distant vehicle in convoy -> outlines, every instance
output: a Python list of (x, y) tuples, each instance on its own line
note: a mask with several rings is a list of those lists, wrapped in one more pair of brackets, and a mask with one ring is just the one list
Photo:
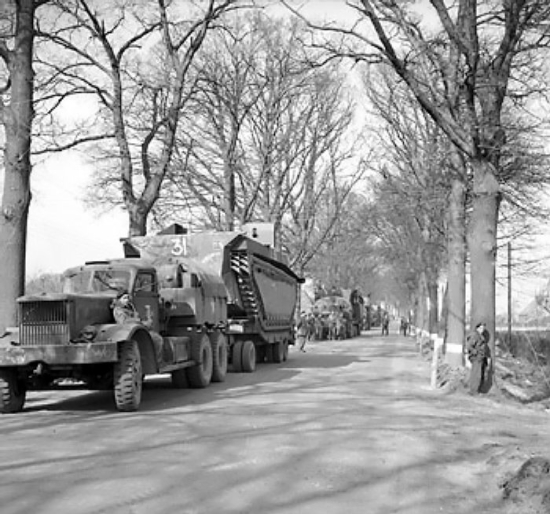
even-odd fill
[[(173, 386), (203, 388), (213, 381), (224, 381), (229, 364), (236, 371), (253, 372), (257, 362), (281, 362), (287, 358), (289, 344), (294, 345), (294, 316), (301, 279), (265, 245), (240, 233), (226, 232), (187, 234), (174, 230), (154, 236), (124, 238), (125, 258), (91, 262), (67, 270), (63, 275), (63, 292), (18, 298), (18, 327), (8, 330), (0, 340), (0, 410), (3, 414), (23, 410), (27, 390), (56, 389), (68, 383), (88, 389), (113, 389), (115, 405), (119, 411), (134, 411), (140, 406), (144, 376), (170, 373)], [(132, 316), (114, 319), (118, 299), (125, 294), (131, 299)]]
[(323, 297), (316, 301), (313, 308), (313, 312), (316, 318), (316, 339), (320, 340), (327, 339), (331, 340), (352, 338), (360, 334), (360, 320), (353, 319), (353, 311), (350, 302), (342, 296), (334, 295), (329, 295)]

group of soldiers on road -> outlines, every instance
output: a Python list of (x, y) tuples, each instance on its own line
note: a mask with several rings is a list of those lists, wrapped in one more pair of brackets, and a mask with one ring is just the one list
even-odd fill
[[(314, 340), (340, 340), (354, 337), (360, 334), (362, 330), (370, 330), (375, 327), (381, 327), (383, 335), (389, 335), (390, 313), (380, 305), (372, 305), (369, 293), (364, 297), (358, 289), (350, 290), (349, 299), (344, 297), (344, 291), (334, 286), (327, 289), (316, 282), (314, 293), (315, 302), (309, 311), (302, 310), (296, 327), (297, 343), (300, 350), (304, 353), (307, 342)], [(409, 325), (407, 320), (407, 327), (400, 332), (407, 336)]]
[[(363, 297), (358, 289), (353, 289), (349, 296), (349, 300), (345, 301), (341, 290), (334, 286), (327, 290), (317, 282), (315, 290), (315, 303), (313, 308), (310, 312), (302, 311), (297, 326), (297, 343), (300, 351), (305, 352), (306, 344), (313, 340), (330, 340), (343, 339), (360, 334), (361, 330), (369, 330), (374, 326), (381, 326), (381, 336), (389, 336), (390, 315), (388, 311), (378, 306), (374, 308), (371, 303), (370, 294)], [(479, 322), (471, 333), (467, 336), (464, 348), (464, 352), (471, 365), (469, 377), (469, 393), (473, 395), (483, 392), (487, 385), (487, 378), (490, 374), (492, 363), (489, 341), (490, 337), (484, 322)], [(411, 334), (412, 323), (409, 316), (400, 316), (399, 321), (399, 334), (406, 336)]]

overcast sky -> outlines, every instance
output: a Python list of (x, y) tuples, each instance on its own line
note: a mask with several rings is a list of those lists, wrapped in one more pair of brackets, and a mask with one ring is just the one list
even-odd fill
[(86, 260), (93, 260), (123, 256), (122, 247), (119, 239), (126, 236), (128, 232), (128, 216), (120, 210), (101, 215), (84, 207), (84, 199), (91, 175), (91, 168), (74, 153), (68, 153), (61, 156), (56, 156), (34, 168), (31, 183), (33, 197), (30, 209), (27, 254), (27, 275), (32, 276), (45, 272), (60, 272), (71, 266), (81, 264)]

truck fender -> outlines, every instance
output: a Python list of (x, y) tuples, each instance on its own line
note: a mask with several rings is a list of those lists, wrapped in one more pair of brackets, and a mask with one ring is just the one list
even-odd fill
[(154, 338), (147, 328), (138, 323), (97, 325), (98, 334), (94, 342), (105, 342), (116, 343), (131, 340), (135, 340), (138, 344), (142, 361), (142, 367), (144, 374), (152, 374), (157, 373), (159, 369), (160, 355), (162, 355), (162, 336)]

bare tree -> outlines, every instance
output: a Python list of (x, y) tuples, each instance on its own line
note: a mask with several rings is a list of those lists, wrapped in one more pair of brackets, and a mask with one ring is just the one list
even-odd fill
[[(426, 180), (425, 174), (433, 175), (440, 185), (436, 194), (432, 191), (422, 199), (422, 206), (427, 210), (446, 211), (445, 223), (439, 229), (446, 234), (448, 260), (445, 270), (448, 283), (448, 295), (455, 295), (446, 304), (446, 346), (456, 345), (458, 351), (446, 353), (448, 364), (460, 365), (463, 350), (465, 311), (465, 224), (471, 209), (471, 181), (462, 155), (437, 128), (433, 128), (434, 122), (421, 112), (420, 106), (394, 77), (376, 73), (368, 80), (367, 91), (371, 101), (387, 128), (380, 132), (387, 137), (380, 142), (386, 161), (391, 160), (391, 166), (403, 176), (409, 176), (417, 186)], [(533, 127), (528, 126), (516, 116), (516, 120), (508, 120), (506, 124), (509, 135), (506, 144), (502, 147), (501, 176), (504, 216), (499, 225), (509, 234), (505, 238), (516, 237), (526, 229), (526, 223), (532, 223), (535, 216), (540, 216), (544, 213), (536, 206), (537, 191), (549, 180), (542, 166), (547, 159), (534, 142), (538, 137)], [(402, 202), (410, 203), (410, 186), (402, 190)], [(432, 129), (426, 132), (423, 128), (431, 125)], [(428, 192), (428, 188), (422, 187), (420, 192)], [(396, 223), (404, 223), (398, 216)], [(432, 323), (430, 333), (436, 328)], [(416, 276), (421, 276), (419, 268)], [(432, 297), (431, 305), (435, 304)]]
[(197, 91), (187, 110), (178, 135), (178, 148), (175, 161), (169, 176), (169, 183), (155, 211), (156, 217), (161, 218), (171, 211), (185, 210), (192, 218), (194, 212), (200, 212), (201, 217), (207, 216), (209, 225), (218, 229), (233, 230), (239, 213), (237, 194), (237, 177), (246, 159), (246, 149), (242, 146), (251, 108), (258, 100), (262, 90), (266, 83), (266, 79), (258, 76), (258, 62), (261, 58), (261, 49), (264, 44), (259, 27), (264, 21), (257, 11), (251, 17), (236, 16), (227, 20), (226, 29), (213, 34), (195, 63), (197, 82)]
[[(373, 55), (383, 59), (409, 87), (420, 104), (446, 134), (466, 160), (473, 175), (472, 210), (468, 240), (472, 266), (472, 324), (484, 319), (493, 335), (495, 326), (495, 265), (498, 219), (501, 196), (501, 165), (502, 149), (506, 139), (506, 128), (502, 119), (503, 107), (513, 87), (525, 92), (532, 83), (534, 65), (540, 62), (539, 50), (547, 44), (545, 29), (550, 15), (550, 6), (544, 1), (509, 0), (500, 2), (483, 2), (460, 0), (451, 6), (440, 0), (430, 0), (431, 10), (423, 19), (440, 22), (437, 30), (433, 24), (422, 26), (420, 13), (414, 11), (415, 5), (389, 0), (361, 0), (350, 3), (361, 18), (370, 22), (370, 32), (359, 32), (359, 24), (345, 29), (333, 27), (329, 29), (355, 41), (359, 47), (345, 52), (358, 60), (372, 61)], [(526, 77), (530, 73), (530, 80), (523, 82), (517, 79)]]
[(16, 323), (16, 298), (24, 293), (27, 222), (31, 196), (30, 186), (31, 168), (31, 136), (33, 117), (34, 76), (32, 63), (34, 39), (34, 22), (36, 9), (46, 2), (34, 0), (21, 0), (4, 3), (0, 8), (0, 117), (4, 140), (4, 174), (1, 205), (0, 222), (0, 289), (0, 335), (6, 327)]
[(198, 63), (198, 91), (180, 135), (180, 151), (170, 176), (171, 186), (160, 203), (158, 217), (166, 219), (167, 214), (184, 208), (191, 214), (196, 208), (211, 226), (223, 228), (258, 220), (275, 223), (278, 246), (291, 247), (294, 260), (299, 267), (305, 266), (328, 234), (332, 233), (343, 201), (364, 169), (364, 163), (352, 163), (355, 138), (352, 133), (353, 105), (345, 91), (345, 79), (336, 65), (322, 70), (314, 66), (314, 56), (302, 52), (301, 39), (304, 29), (301, 23), (271, 20), (258, 13), (251, 21), (235, 20), (231, 30), (217, 35)]
[(209, 0), (204, 7), (190, 3), (180, 6), (160, 0), (156, 10), (149, 6), (136, 6), (122, 0), (100, 4), (91, 0), (79, 0), (72, 5), (61, 1), (55, 3), (59, 13), (54, 25), (40, 35), (56, 46), (59, 60), (51, 62), (50, 66), (57, 76), (55, 94), (58, 101), (76, 93), (93, 97), (98, 107), (102, 122), (96, 136), (85, 135), (60, 145), (64, 149), (96, 138), (104, 140), (94, 153), (98, 174), (99, 197), (110, 192), (113, 198), (114, 185), (129, 216), (129, 235), (142, 235), (146, 233), (148, 216), (157, 199), (175, 150), (177, 128), (186, 104), (195, 87), (195, 79), (191, 73), (191, 66), (208, 34), (222, 15), (236, 7), (237, 0)]
[[(385, 266), (380, 256), (377, 237), (365, 221), (369, 205), (366, 197), (352, 190), (340, 204), (338, 208), (339, 214), (322, 242), (315, 247), (315, 251), (311, 253), (311, 259), (307, 264), (307, 271), (327, 286), (336, 285), (344, 289), (359, 289), (364, 292), (376, 290), (376, 293), (384, 294), (381, 288), (374, 285)], [(316, 218), (319, 229), (325, 227), (326, 222), (323, 213), (325, 206), (333, 208), (330, 203), (330, 197), (319, 199)], [(310, 246), (317, 240), (312, 236)]]
[[(431, 333), (438, 332), (438, 284), (443, 270), (446, 253), (446, 217), (442, 216), (448, 203), (450, 184), (447, 175), (447, 160), (446, 151), (449, 146), (441, 131), (411, 99), (408, 93), (397, 87), (390, 91), (386, 91), (386, 100), (371, 94), (373, 102), (385, 122), (380, 131), (380, 150), (384, 155), (379, 182), (374, 189), (373, 205), (365, 219), (365, 224), (377, 237), (380, 243), (381, 256), (386, 264), (392, 268), (397, 281), (409, 288), (413, 288), (411, 296), (417, 300), (417, 326)], [(425, 310), (425, 298), (429, 299), (430, 311)]]
[[(398, 240), (395, 250), (389, 253), (392, 258), (412, 251), (418, 257), (408, 260), (417, 266), (414, 276), (421, 280), (413, 280), (417, 306), (417, 325), (431, 334), (440, 331), (445, 324), (446, 342), (458, 341), (460, 350), (456, 364), (460, 366), (464, 336), (465, 306), (465, 227), (464, 220), (467, 180), (464, 164), (453, 160), (461, 157), (453, 148), (448, 139), (416, 101), (408, 89), (386, 67), (366, 75), (366, 91), (378, 118), (382, 120), (383, 125), (379, 135), (385, 175), (394, 176), (393, 183), (402, 185), (393, 189), (393, 194), (402, 197), (394, 201), (413, 207), (410, 216), (391, 216), (392, 223), (397, 223), (408, 235), (410, 219), (415, 220), (424, 229), (413, 231), (415, 242), (411, 242), (409, 236), (402, 239), (407, 242), (406, 248), (401, 248)], [(444, 273), (451, 286), (447, 298), (453, 294), (451, 305), (445, 309), (447, 320), (440, 320), (437, 310), (438, 300), (438, 282)], [(432, 312), (426, 313), (421, 307), (426, 304), (420, 293), (428, 297)], [(410, 276), (401, 277), (406, 284), (411, 284)], [(395, 261), (395, 266), (398, 270), (404, 266)], [(446, 264), (442, 261), (446, 254), (448, 260)]]

